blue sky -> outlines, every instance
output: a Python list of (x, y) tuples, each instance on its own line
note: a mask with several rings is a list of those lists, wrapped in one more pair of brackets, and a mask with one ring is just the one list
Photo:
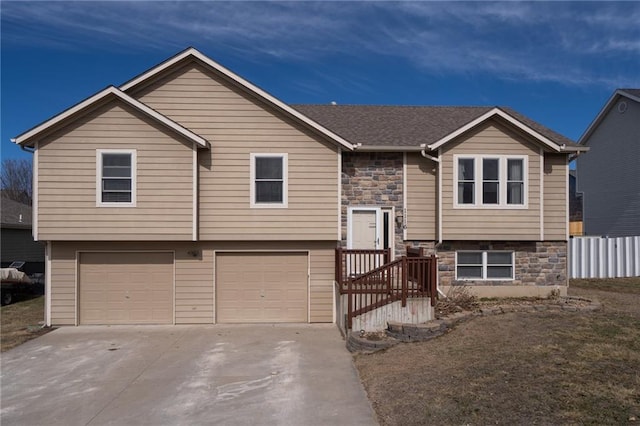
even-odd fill
[(617, 87), (640, 87), (640, 2), (320, 2), (115, 2), (39, 2), (7, 1), (1, 2), (1, 134), (3, 158), (29, 157), (9, 140), (107, 86), (121, 84), (190, 45), (287, 103), (387, 104), (396, 105), (507, 105), (576, 141)]

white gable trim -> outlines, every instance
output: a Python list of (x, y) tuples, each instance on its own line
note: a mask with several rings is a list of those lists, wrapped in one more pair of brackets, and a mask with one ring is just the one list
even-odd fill
[(499, 116), (521, 130), (535, 138), (545, 145), (558, 152), (560, 152), (562, 148), (557, 144), (533, 129), (512, 117), (498, 108), (493, 108), (493, 109), (482, 115), (464, 126), (442, 138), (433, 144), (427, 145), (429, 150), (433, 151), (471, 129), (495, 116)]
[(124, 84), (119, 88), (123, 91), (127, 91), (169, 68), (188, 57), (192, 57), (201, 61), (218, 72), (229, 78), (264, 100), (280, 109), (311, 127), (325, 136), (336, 142), (349, 150), (353, 150), (354, 146), (348, 141), (321, 125), (307, 117), (258, 87), (214, 61), (194, 48), (189, 48), (184, 51), (144, 73)]
[(201, 147), (208, 148), (209, 144), (207, 140), (185, 128), (139, 101), (133, 98), (114, 86), (110, 86), (59, 114), (39, 125), (13, 139), (12, 142), (20, 145), (37, 136), (48, 129), (63, 121), (69, 117), (87, 108), (109, 96), (114, 96), (153, 119), (181, 135), (192, 141)]
[(640, 98), (629, 93), (623, 90), (618, 89), (614, 93), (609, 99), (605, 105), (580, 138), (578, 142), (581, 145), (585, 145), (587, 140), (590, 136), (593, 131), (598, 127), (600, 123), (604, 118), (618, 99), (618, 98), (622, 96), (634, 101), (640, 103)]

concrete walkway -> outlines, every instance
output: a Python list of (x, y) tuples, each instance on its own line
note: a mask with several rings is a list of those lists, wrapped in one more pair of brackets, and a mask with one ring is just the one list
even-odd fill
[(0, 421), (1, 425), (215, 425), (376, 425), (375, 417), (341, 337), (334, 325), (249, 325), (217, 326), (117, 326), (61, 328), (2, 354), (1, 367)]

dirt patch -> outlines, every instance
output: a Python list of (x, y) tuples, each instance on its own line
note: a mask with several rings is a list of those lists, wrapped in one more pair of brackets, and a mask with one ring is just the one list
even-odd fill
[(44, 321), (44, 296), (37, 296), (39, 297), (28, 298), (18, 301), (10, 305), (0, 307), (0, 352), (3, 352), (48, 332), (51, 331), (51, 328), (41, 328)]
[(422, 343), (403, 344), (375, 354), (355, 356), (355, 362), (381, 424), (385, 425), (452, 424), (626, 424), (640, 415), (640, 291), (636, 292), (635, 283), (622, 282), (596, 286), (576, 285), (570, 291), (571, 295), (597, 298), (604, 304), (604, 310), (597, 312), (550, 311), (527, 313), (507, 313), (502, 315), (482, 317), (459, 325), (451, 332), (437, 339)]

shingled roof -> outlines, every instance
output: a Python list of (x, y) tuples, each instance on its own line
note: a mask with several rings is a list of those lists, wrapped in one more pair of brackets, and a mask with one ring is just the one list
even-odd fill
[(3, 196), (0, 199), (0, 219), (2, 227), (11, 228), (31, 228), (32, 224), (32, 208), (29, 206)]
[[(364, 146), (383, 146), (418, 147), (422, 144), (432, 144), (492, 110), (492, 106), (390, 106), (368, 105), (291, 105), (297, 110), (353, 143), (360, 143)], [(573, 141), (510, 109), (500, 107), (501, 110), (559, 145), (576, 145)]]

